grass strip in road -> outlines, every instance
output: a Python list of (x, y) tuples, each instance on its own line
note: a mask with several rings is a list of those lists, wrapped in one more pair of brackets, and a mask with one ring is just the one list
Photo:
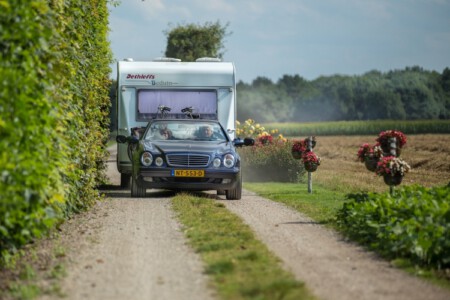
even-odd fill
[(303, 283), (296, 281), (292, 274), (282, 269), (279, 259), (272, 254), (263, 243), (256, 239), (252, 231), (239, 217), (227, 210), (224, 204), (210, 198), (200, 197), (182, 193), (172, 198), (172, 205), (184, 227), (184, 232), (194, 250), (200, 254), (206, 266), (206, 273), (210, 276), (219, 295), (223, 299), (315, 299), (313, 295), (309, 292)]

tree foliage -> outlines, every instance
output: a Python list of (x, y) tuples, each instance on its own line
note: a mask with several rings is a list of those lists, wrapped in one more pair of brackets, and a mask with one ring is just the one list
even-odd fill
[(336, 75), (327, 77), (323, 76), (312, 81), (308, 81), (298, 75), (285, 75), (275, 83), (266, 78), (258, 77), (250, 85), (240, 81), (237, 86), (238, 98), (238, 119), (256, 118), (262, 122), (304, 122), (354, 120), (378, 120), (382, 119), (405, 120), (432, 119), (450, 119), (450, 71), (447, 67), (441, 74), (424, 70), (419, 67), (408, 67), (403, 70), (396, 70), (384, 73), (374, 70), (360, 76), (348, 76)]
[(103, 179), (104, 159), (106, 155), (105, 144), (108, 138), (109, 106), (108, 90), (111, 55), (107, 39), (108, 25), (107, 0), (84, 1), (80, 0), (54, 0), (14, 1), (0, 1), (0, 123), (0, 253), (4, 255), (40, 235), (73, 212), (86, 208), (99, 196), (95, 188)]
[(224, 53), (224, 38), (231, 33), (227, 32), (228, 24), (223, 25), (218, 21), (214, 23), (208, 21), (203, 25), (195, 24), (179, 25), (169, 30), (164, 32), (167, 37), (167, 45), (165, 53), (166, 57), (180, 58), (183, 61), (194, 61), (198, 58), (203, 57), (213, 57), (222, 58)]

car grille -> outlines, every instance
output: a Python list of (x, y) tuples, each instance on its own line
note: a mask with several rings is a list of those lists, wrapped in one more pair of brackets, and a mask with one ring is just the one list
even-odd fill
[(210, 157), (207, 155), (199, 155), (185, 154), (181, 155), (177, 154), (170, 154), (172, 155), (167, 155), (167, 159), (168, 163), (171, 166), (184, 167), (207, 167), (209, 164)]

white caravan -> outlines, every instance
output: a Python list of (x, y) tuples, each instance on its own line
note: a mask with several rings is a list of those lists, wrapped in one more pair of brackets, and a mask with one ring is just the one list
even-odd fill
[[(230, 62), (225, 62), (215, 59), (204, 58), (193, 62), (182, 62), (176, 59), (161, 59), (153, 61), (135, 61), (128, 59), (118, 62), (117, 69), (117, 135), (131, 136), (138, 135), (141, 129), (145, 128), (148, 122), (164, 113), (164, 117), (177, 118), (186, 118), (186, 108), (190, 108), (193, 117), (218, 120), (227, 131), (231, 139), (235, 139), (236, 103), (236, 85), (234, 64)], [(128, 152), (128, 145), (118, 143), (117, 167), (121, 175), (121, 186), (125, 187), (129, 185), (132, 167)], [(161, 110), (161, 107), (166, 107), (171, 109)]]

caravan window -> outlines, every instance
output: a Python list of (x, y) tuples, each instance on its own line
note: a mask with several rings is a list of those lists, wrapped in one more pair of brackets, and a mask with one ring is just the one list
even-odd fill
[(170, 108), (170, 111), (167, 111), (166, 117), (175, 118), (184, 118), (185, 114), (181, 110), (187, 107), (192, 107), (193, 113), (198, 114), (204, 119), (217, 119), (217, 94), (216, 90), (158, 90), (142, 89), (138, 91), (137, 116), (138, 121), (144, 121), (157, 117), (159, 112), (158, 107), (162, 105)]

